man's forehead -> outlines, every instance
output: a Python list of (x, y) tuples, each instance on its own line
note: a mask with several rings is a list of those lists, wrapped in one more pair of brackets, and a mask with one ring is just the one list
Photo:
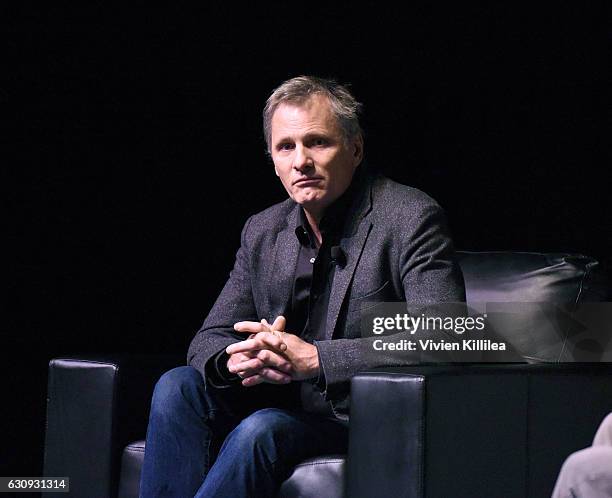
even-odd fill
[(291, 124), (291, 121), (299, 121), (304, 118), (304, 114), (311, 113), (307, 118), (320, 120), (322, 124), (334, 126), (339, 124), (332, 112), (329, 100), (326, 96), (316, 94), (301, 101), (284, 102), (278, 105), (272, 117), (272, 128), (274, 131), (274, 125)]
[(315, 106), (319, 105), (328, 108), (330, 107), (329, 97), (319, 93), (316, 93), (311, 95), (303, 97), (285, 101), (280, 103), (277, 110), (283, 106), (288, 107), (292, 107), (300, 109), (309, 109)]

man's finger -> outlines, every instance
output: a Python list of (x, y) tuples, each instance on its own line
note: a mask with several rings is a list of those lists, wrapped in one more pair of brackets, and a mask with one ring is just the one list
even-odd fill
[(263, 324), (259, 322), (249, 321), (242, 321), (234, 324), (234, 330), (238, 332), (254, 333), (258, 333), (266, 330)]
[(260, 370), (260, 375), (262, 375), (266, 382), (278, 384), (285, 384), (291, 382), (292, 379), (291, 376), (270, 367), (266, 367)]
[(262, 360), (257, 358), (253, 358), (227, 367), (231, 373), (235, 373), (242, 378), (245, 378), (259, 373), (259, 372), (265, 365)]
[(238, 332), (254, 334), (265, 331), (269, 332), (273, 330), (284, 331), (286, 324), (286, 319), (281, 315), (275, 319), (274, 324), (270, 324), (264, 317), (260, 322), (250, 321), (246, 321), (236, 322), (234, 325), (234, 330)]
[(271, 326), (273, 330), (284, 331), (286, 326), (286, 320), (284, 316), (280, 315), (275, 319), (273, 324)]
[(270, 325), (266, 322), (267, 332), (263, 332), (259, 334), (265, 334), (267, 333), (277, 337), (282, 340), (282, 339), (284, 332), (277, 330), (272, 330)]
[(257, 353), (256, 358), (260, 360), (267, 366), (271, 366), (285, 373), (290, 374), (293, 372), (293, 365), (284, 357), (280, 355), (269, 350), (262, 350)]
[(283, 357), (269, 350), (260, 350), (255, 358), (245, 358), (244, 361), (228, 364), (228, 369), (231, 373), (235, 373), (244, 378), (258, 373), (262, 368), (271, 367), (290, 376), (294, 370), (293, 365)]
[(254, 386), (260, 384), (264, 382), (264, 378), (260, 375), (258, 373), (254, 375), (246, 378), (241, 381), (243, 382), (241, 382), (243, 386), (248, 387)]
[(256, 337), (252, 339), (248, 339), (237, 343), (232, 344), (226, 348), (226, 353), (230, 355), (237, 353), (242, 353), (253, 352), (262, 349), (263, 345), (261, 340)]
[(282, 339), (282, 338), (275, 334), (271, 332), (261, 333), (256, 336), (256, 338), (261, 340), (265, 346), (274, 350), (278, 352), (283, 352), (288, 348)]
[(280, 352), (286, 351), (287, 347), (280, 338), (271, 333), (258, 333), (255, 338), (242, 341), (231, 345), (226, 348), (226, 354), (232, 354), (240, 352), (245, 352), (264, 349), (271, 349)]
[(238, 353), (231, 355), (227, 362), (227, 366), (234, 365), (241, 362), (246, 361), (252, 358), (256, 357), (257, 351), (253, 351), (255, 352), (239, 353)]
[(291, 382), (291, 377), (276, 370), (272, 368), (263, 368), (259, 373), (252, 376), (245, 378), (242, 382), (242, 386), (249, 387), (265, 382), (273, 384), (286, 384)]
[(261, 322), (264, 327), (267, 331), (279, 331), (284, 332), (286, 325), (286, 319), (281, 315), (275, 319), (273, 324), (270, 324), (266, 319), (262, 319)]

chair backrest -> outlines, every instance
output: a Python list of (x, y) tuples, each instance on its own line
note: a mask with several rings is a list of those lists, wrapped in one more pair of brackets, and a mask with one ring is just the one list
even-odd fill
[(597, 272), (599, 264), (594, 258), (576, 254), (519, 252), (475, 252), (459, 251), (457, 255), (464, 275), (468, 302), (542, 302), (575, 303), (605, 300), (605, 289)]
[(599, 339), (579, 334), (581, 327), (568, 314), (568, 306), (574, 306), (584, 303), (607, 300), (609, 288), (599, 272), (599, 264), (595, 259), (578, 254), (517, 252), (460, 252), (457, 256), (464, 275), (468, 304), (483, 312), (482, 305), (489, 302), (487, 309), (496, 308), (489, 303), (527, 303), (523, 305), (509, 305), (516, 310), (509, 321), (507, 316), (499, 322), (503, 325), (494, 329), (499, 339), (509, 342), (524, 360), (534, 362), (579, 361), (601, 361), (608, 338)]

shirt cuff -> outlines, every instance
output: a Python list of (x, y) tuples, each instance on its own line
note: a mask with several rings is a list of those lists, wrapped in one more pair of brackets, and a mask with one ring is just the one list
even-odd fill
[(206, 365), (206, 376), (210, 385), (217, 388), (225, 388), (233, 386), (241, 382), (241, 380), (239, 376), (230, 372), (227, 367), (227, 363), (229, 356), (224, 349), (210, 358)]
[(319, 366), (319, 372), (318, 376), (312, 379), (313, 384), (322, 392), (325, 392), (327, 386), (325, 376), (323, 365), (321, 361), (321, 357), (320, 352), (318, 346), (314, 344), (317, 349), (318, 358)]

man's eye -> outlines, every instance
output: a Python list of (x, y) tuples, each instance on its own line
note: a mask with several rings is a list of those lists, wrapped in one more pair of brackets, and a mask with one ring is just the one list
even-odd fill
[(314, 146), (324, 146), (328, 144), (328, 142), (326, 139), (322, 138), (318, 138), (313, 141)]
[(283, 143), (285, 144), (280, 144), (278, 147), (279, 150), (284, 151), (290, 150), (293, 148), (293, 144), (287, 143)]

